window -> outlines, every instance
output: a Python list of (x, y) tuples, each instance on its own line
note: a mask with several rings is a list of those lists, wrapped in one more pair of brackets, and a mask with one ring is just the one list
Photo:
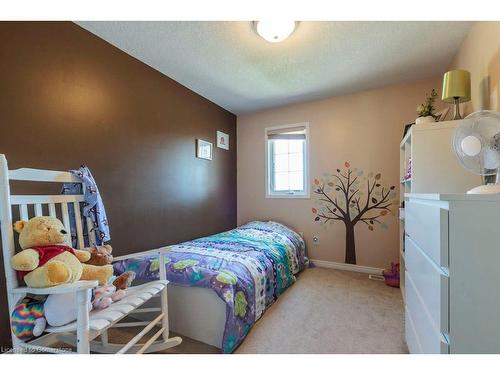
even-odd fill
[(266, 130), (267, 173), (266, 184), (266, 197), (309, 198), (308, 179), (308, 123), (268, 128)]

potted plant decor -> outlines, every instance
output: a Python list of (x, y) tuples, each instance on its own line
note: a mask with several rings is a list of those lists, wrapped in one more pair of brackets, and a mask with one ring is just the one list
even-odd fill
[(434, 104), (436, 99), (438, 95), (435, 89), (432, 89), (431, 94), (426, 96), (425, 102), (421, 104), (417, 107), (417, 111), (418, 117), (416, 120), (416, 124), (423, 123), (436, 122), (436, 116), (434, 112), (435, 110)]

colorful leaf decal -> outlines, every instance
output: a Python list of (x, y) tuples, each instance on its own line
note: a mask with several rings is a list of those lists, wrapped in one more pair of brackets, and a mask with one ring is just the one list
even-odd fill
[[(314, 220), (322, 226), (339, 222), (343, 223), (347, 229), (351, 228), (359, 222), (366, 223), (369, 231), (375, 231), (375, 225), (387, 229), (387, 224), (382, 222), (381, 218), (385, 216), (394, 215), (393, 211), (388, 208), (391, 204), (398, 204), (398, 199), (393, 200), (397, 194), (395, 185), (386, 188), (381, 181), (382, 174), (370, 172), (365, 175), (363, 171), (358, 168), (351, 169), (351, 165), (347, 160), (341, 168), (336, 168), (336, 174), (324, 174), (322, 179), (313, 181), (316, 185), (321, 184), (319, 188), (314, 188), (319, 197), (314, 203), (316, 207), (312, 208)], [(355, 237), (347, 235), (348, 231), (346, 231), (345, 263), (356, 264)]]

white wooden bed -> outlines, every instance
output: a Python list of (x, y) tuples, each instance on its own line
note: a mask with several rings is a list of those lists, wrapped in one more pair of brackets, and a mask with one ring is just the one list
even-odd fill
[[(50, 347), (59, 340), (74, 345), (79, 353), (101, 352), (106, 353), (144, 353), (164, 350), (182, 343), (180, 337), (169, 337), (169, 326), (167, 284), (165, 268), (161, 269), (159, 280), (149, 282), (129, 288), (125, 297), (106, 309), (88, 312), (86, 307), (90, 299), (88, 290), (97, 286), (97, 281), (84, 281), (48, 288), (36, 288), (20, 287), (16, 273), (10, 266), (10, 258), (14, 255), (16, 248), (13, 226), (13, 214), (24, 220), (34, 216), (46, 215), (57, 217), (69, 228), (69, 215), (68, 206), (73, 205), (75, 214), (78, 248), (84, 249), (84, 231), (81, 219), (81, 204), (84, 199), (84, 195), (10, 195), (10, 180), (46, 183), (63, 183), (67, 182), (82, 183), (69, 172), (39, 170), (26, 168), (9, 171), (5, 156), (0, 153), (0, 220), (3, 256), (8, 297), (9, 315), (20, 300), (27, 294), (36, 294), (41, 295), (67, 293), (75, 293), (77, 302), (77, 321), (61, 327), (47, 327), (46, 334), (29, 342), (23, 342), (12, 334), (13, 352), (37, 351), (59, 353), (60, 349)], [(133, 326), (144, 326), (142, 331), (125, 344), (109, 344), (107, 330), (111, 328)], [(144, 344), (136, 344), (143, 336), (152, 330), (156, 330), (152, 337)], [(124, 318), (131, 315), (137, 315), (143, 318), (135, 322), (119, 322)], [(156, 249), (147, 253), (158, 255), (160, 262), (164, 262), (164, 250)], [(155, 299), (159, 300), (155, 310), (147, 309), (143, 305)], [(91, 243), (96, 241), (93, 232), (87, 233)], [(145, 319), (153, 311), (158, 312), (151, 320)]]
[(206, 288), (177, 286), (170, 284), (169, 289), (170, 321), (171, 329), (175, 332), (194, 339), (216, 347), (221, 348), (226, 319), (226, 305), (213, 290)]
[(212, 289), (196, 287), (188, 287), (169, 284), (168, 288), (169, 316), (170, 327), (173, 332), (222, 349), (222, 342), (226, 319), (226, 305)]
[[(196, 340), (221, 349), (226, 319), (226, 305), (212, 289), (197, 287), (181, 286), (170, 284), (168, 286), (168, 298), (169, 326), (172, 331), (176, 333)], [(152, 300), (147, 305), (151, 312), (148, 318), (151, 318), (160, 309), (158, 300)], [(117, 261), (138, 257), (150, 255), (150, 251), (143, 252), (114, 258)], [(157, 250), (163, 253), (167, 253), (170, 247), (165, 247)]]

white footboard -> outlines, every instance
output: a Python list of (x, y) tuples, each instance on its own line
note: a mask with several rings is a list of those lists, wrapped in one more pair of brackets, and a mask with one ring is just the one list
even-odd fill
[(221, 348), (226, 318), (226, 305), (217, 295), (213, 290), (207, 288), (193, 287), (186, 287), (169, 284), (168, 289), (169, 316), (170, 328), (172, 331), (196, 340), (216, 347)]

